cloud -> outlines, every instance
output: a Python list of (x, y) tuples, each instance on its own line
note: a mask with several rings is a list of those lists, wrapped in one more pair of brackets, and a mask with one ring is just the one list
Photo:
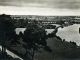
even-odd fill
[(73, 10), (59, 9), (47, 8), (43, 8), (39, 7), (41, 8), (33, 7), (21, 7), (9, 6), (5, 6), (7, 7), (0, 6), (0, 10), (1, 8), (0, 13), (0, 14), (4, 14), (2, 13), (13, 15), (41, 15), (54, 16), (62, 16), (60, 15), (64, 16), (68, 15), (66, 16), (71, 16), (74, 15), (72, 16), (80, 15), (80, 11), (79, 13), (80, 9), (78, 10)]
[(73, 10), (78, 9), (80, 9), (80, 0), (0, 0), (0, 6), (14, 6), (18, 7), (16, 6), (23, 7), (43, 7), (47, 8), (60, 9), (75, 9)]
[(25, 1), (21, 0), (17, 0), (11, 1), (9, 0), (5, 1), (7, 0), (3, 1), (0, 1), (0, 6), (14, 6), (18, 7), (16, 6), (21, 7), (29, 7), (27, 6), (32, 7), (43, 7), (47, 6), (47, 3), (40, 3), (39, 1), (39, 3), (36, 1), (27, 1), (23, 0)]
[(54, 4), (52, 2), (52, 7), (64, 9), (80, 9), (80, 1), (78, 0), (56, 0)]

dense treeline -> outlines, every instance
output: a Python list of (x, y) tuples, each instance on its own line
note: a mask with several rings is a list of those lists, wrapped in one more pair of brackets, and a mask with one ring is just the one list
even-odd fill
[[(0, 16), (0, 44), (2, 47), (2, 53), (1, 51), (2, 57), (0, 58), (4, 59), (5, 57), (6, 56), (8, 56), (4, 53), (6, 53), (6, 49), (7, 43), (6, 45), (7, 41), (15, 40), (14, 41), (17, 42), (17, 36), (14, 30), (15, 30), (16, 27), (13, 20), (11, 19), (10, 15), (7, 15), (3, 14), (1, 15)], [(15, 42), (11, 42), (13, 43)], [(6, 57), (6, 58), (7, 58), (8, 57)]]
[[(4, 60), (6, 49), (6, 47), (10, 45), (12, 45), (16, 44), (14, 45), (18, 44), (22, 46), (26, 51), (25, 56), (27, 60), (28, 58), (29, 49), (30, 50), (33, 52), (29, 55), (31, 55), (32, 60), (34, 60), (34, 57), (35, 51), (38, 51), (38, 48), (39, 50), (41, 45), (43, 47), (45, 51), (47, 51), (51, 52), (51, 50), (49, 46), (47, 46), (46, 38), (47, 40), (47, 38), (45, 29), (39, 26), (37, 21), (34, 20), (32, 23), (28, 23), (28, 20), (24, 20), (22, 19), (14, 21), (15, 20), (11, 19), (12, 18), (8, 15), (3, 14), (3, 15), (0, 16), (0, 39), (2, 43), (1, 42), (2, 48), (2, 57)], [(18, 36), (16, 33), (15, 30), (17, 28), (24, 28), (25, 26), (26, 30), (24, 31), (24, 35), (21, 31)], [(20, 41), (24, 42), (26, 44), (21, 43)], [(8, 44), (5, 43), (9, 42), (8, 43)]]

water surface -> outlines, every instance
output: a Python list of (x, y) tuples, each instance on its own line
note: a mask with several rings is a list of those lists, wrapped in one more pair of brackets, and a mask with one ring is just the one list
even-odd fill
[(61, 28), (58, 29), (57, 35), (61, 37), (61, 38), (66, 40), (67, 41), (73, 41), (77, 43), (79, 46), (80, 44), (80, 37), (79, 30), (80, 24), (75, 24), (67, 27)]

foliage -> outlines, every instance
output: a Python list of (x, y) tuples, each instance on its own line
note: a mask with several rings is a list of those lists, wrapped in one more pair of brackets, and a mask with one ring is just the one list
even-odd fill
[[(29, 24), (28, 26), (27, 24), (26, 30), (25, 30), (23, 35), (20, 31), (20, 35), (23, 39), (23, 41), (27, 44), (22, 46), (26, 49), (26, 55), (27, 55), (29, 51), (28, 50), (28, 49), (32, 51), (33, 52), (32, 55), (32, 60), (33, 60), (34, 54), (36, 50), (37, 52), (40, 47), (41, 46), (42, 46), (46, 49), (44, 50), (51, 51), (51, 50), (47, 45), (46, 38), (47, 40), (46, 36), (46, 32), (45, 29), (44, 29), (40, 27), (38, 26), (40, 25), (34, 24)], [(47, 49), (48, 48), (50, 49)]]
[(70, 41), (70, 43), (77, 46), (76, 42), (72, 41), (74, 42)]
[(25, 19), (18, 19), (20, 20), (16, 20), (15, 26), (19, 28), (24, 28), (28, 23), (28, 19), (24, 20)]
[[(15, 32), (14, 33), (15, 27), (13, 21), (10, 16), (11, 15), (6, 15), (4, 14), (0, 16), (0, 39), (2, 47), (2, 53), (3, 59), (5, 54), (4, 53), (6, 50), (6, 42), (12, 39), (16, 42), (17, 42), (16, 36), (17, 36)], [(12, 43), (13, 43), (13, 42), (12, 41)]]

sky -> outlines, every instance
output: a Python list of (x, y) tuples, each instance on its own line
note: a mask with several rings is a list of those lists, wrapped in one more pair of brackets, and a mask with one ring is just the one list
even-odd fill
[(80, 15), (80, 11), (79, 13), (80, 9), (80, 0), (0, 0), (0, 14), (4, 14), (2, 13), (6, 14), (17, 15), (52, 15), (50, 16), (57, 15), (69, 15), (67, 16), (75, 15), (73, 16), (78, 15)]

